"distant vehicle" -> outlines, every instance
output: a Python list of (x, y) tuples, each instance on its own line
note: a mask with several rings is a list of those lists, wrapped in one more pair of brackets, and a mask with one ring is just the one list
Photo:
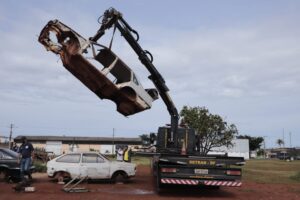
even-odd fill
[[(11, 181), (15, 182), (20, 181), (20, 165), (18, 161), (19, 157), (18, 153), (6, 148), (0, 148), (0, 179), (3, 179), (8, 182)], [(31, 171), (34, 172), (35, 168), (34, 166), (31, 166)]]
[(67, 178), (74, 178), (88, 177), (88, 179), (104, 179), (111, 180), (114, 182), (125, 182), (131, 177), (135, 176), (136, 170), (136, 165), (132, 163), (121, 162), (115, 161), (111, 161), (102, 154), (95, 152), (88, 152), (84, 153), (70, 153), (64, 154), (47, 162), (47, 171), (48, 177), (57, 179), (60, 182)]

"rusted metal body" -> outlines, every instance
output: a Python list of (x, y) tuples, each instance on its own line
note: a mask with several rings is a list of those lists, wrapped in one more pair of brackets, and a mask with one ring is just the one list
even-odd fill
[[(153, 89), (145, 90), (138, 81), (135, 75), (131, 69), (117, 56), (109, 49), (104, 46), (97, 44), (86, 39), (64, 24), (57, 20), (53, 20), (48, 22), (41, 32), (39, 38), (39, 42), (44, 45), (47, 50), (59, 55), (65, 68), (70, 72), (101, 99), (109, 99), (116, 103), (117, 107), (117, 111), (126, 116), (151, 108), (152, 101), (158, 98), (157, 90)], [(85, 57), (82, 55), (89, 50), (93, 52), (93, 59), (102, 64), (103, 69), (100, 70)], [(110, 72), (116, 79), (115, 83), (107, 77)], [(55, 34), (58, 43), (52, 42), (51, 34)], [(95, 47), (101, 47), (101, 49), (96, 52)]]

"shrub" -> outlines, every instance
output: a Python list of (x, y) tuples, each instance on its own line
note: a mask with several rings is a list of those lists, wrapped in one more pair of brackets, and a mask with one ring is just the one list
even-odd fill
[(35, 171), (38, 172), (46, 172), (47, 171), (47, 167), (46, 164), (39, 162), (34, 162), (33, 164), (35, 167)]

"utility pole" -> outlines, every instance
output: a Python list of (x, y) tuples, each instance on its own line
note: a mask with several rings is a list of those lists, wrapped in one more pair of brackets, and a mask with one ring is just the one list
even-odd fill
[(263, 139), (264, 151), (264, 159), (266, 159), (266, 145), (265, 138), (268, 136), (263, 136), (264, 141)]
[(283, 130), (283, 147), (285, 147), (285, 136), (284, 127)]
[(13, 131), (14, 125), (12, 124), (10, 124), (10, 129), (9, 142), (9, 149), (11, 149), (11, 142)]
[(293, 133), (289, 132), (289, 136), (290, 144), (290, 148), (292, 148), (292, 142), (291, 138), (292, 134)]

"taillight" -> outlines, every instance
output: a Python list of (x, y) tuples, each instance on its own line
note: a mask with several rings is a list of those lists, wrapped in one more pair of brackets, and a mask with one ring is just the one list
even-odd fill
[(241, 175), (241, 171), (233, 170), (227, 170), (226, 173), (228, 175), (238, 176)]
[(176, 168), (161, 168), (161, 172), (166, 173), (176, 173), (177, 169), (176, 171)]

